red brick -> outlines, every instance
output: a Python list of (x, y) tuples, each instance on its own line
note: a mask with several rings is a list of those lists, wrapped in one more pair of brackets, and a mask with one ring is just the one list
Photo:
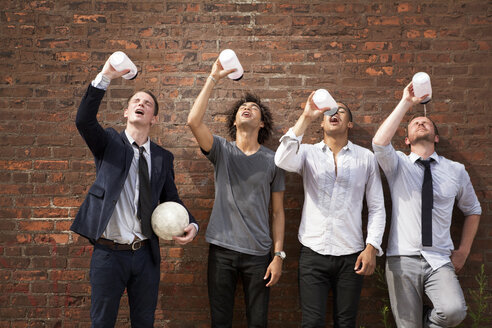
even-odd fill
[(107, 21), (106, 17), (103, 15), (98, 14), (88, 15), (74, 14), (73, 19), (74, 23), (79, 24), (84, 24), (92, 22), (99, 23), (106, 23)]
[(89, 58), (89, 53), (87, 52), (77, 52), (71, 51), (73, 52), (62, 52), (56, 53), (56, 59), (60, 61), (87, 61)]
[[(142, 71), (134, 81), (113, 80), (103, 100), (98, 118), (104, 127), (125, 128), (121, 109), (127, 95), (141, 88), (153, 89), (161, 104), (161, 122), (151, 130), (152, 139), (175, 154), (176, 181), (182, 199), (200, 223), (201, 231), (192, 244), (181, 247), (170, 241), (162, 242), (161, 282), (155, 326), (172, 327), (209, 327), (206, 273), (207, 244), (204, 237), (213, 204), (213, 166), (203, 155), (185, 122), (189, 111), (220, 51), (229, 47), (236, 51), (247, 74), (240, 83), (224, 79), (215, 87), (206, 114), (206, 121), (214, 133), (225, 136), (226, 109), (245, 91), (257, 92), (273, 111), (276, 131), (266, 145), (275, 151), (281, 134), (294, 124), (309, 93), (319, 87), (327, 88), (354, 109), (356, 124), (350, 135), (351, 141), (370, 148), (370, 139), (379, 125), (399, 101), (403, 89), (416, 71), (427, 71), (431, 76), (435, 96), (427, 108), (439, 123), (442, 140), (437, 152), (466, 165), (483, 209), (481, 226), (465, 271), (459, 276), (468, 302), (470, 288), (476, 288), (474, 277), (482, 262), (489, 268), (492, 255), (484, 249), (492, 249), (489, 219), (492, 212), (490, 167), (491, 147), (489, 128), (491, 23), (485, 1), (447, 2), (409, 1), (392, 4), (361, 2), (198, 2), (183, 1), (157, 2), (32, 0), (25, 2), (7, 1), (3, 14), (1, 61), (4, 69), (0, 75), (0, 114), (2, 141), (0, 148), (0, 233), (3, 243), (0, 247), (0, 305), (0, 327), (89, 327), (90, 290), (89, 273), (92, 247), (87, 240), (69, 230), (79, 206), (96, 175), (93, 157), (75, 128), (74, 122), (77, 108), (88, 84), (100, 70), (109, 54), (116, 50), (126, 51)], [(287, 220), (284, 249), (293, 256), (284, 265), (284, 272), (277, 288), (272, 289), (269, 316), (269, 327), (299, 327), (297, 278), (298, 228), (303, 202), (302, 180), (298, 175), (287, 174), (285, 203)], [(369, 328), (381, 326), (380, 302), (385, 293), (376, 289), (374, 277), (368, 277), (363, 287), (358, 325)], [(244, 325), (243, 289), (239, 285), (233, 326)], [(129, 310), (125, 293), (116, 325), (129, 328)], [(304, 138), (304, 142), (319, 142), (321, 134), (318, 125), (312, 124)], [(453, 240), (459, 240), (463, 217), (457, 214), (452, 227)], [(403, 142), (404, 130), (399, 128), (393, 142), (397, 149), (408, 151)], [(331, 298), (326, 317), (331, 317)], [(472, 326), (468, 317), (463, 325)]]
[(53, 230), (53, 226), (54, 226), (53, 222), (47, 221), (41, 221), (35, 220), (37, 221), (23, 221), (19, 223), (19, 227), (20, 231), (49, 231)]

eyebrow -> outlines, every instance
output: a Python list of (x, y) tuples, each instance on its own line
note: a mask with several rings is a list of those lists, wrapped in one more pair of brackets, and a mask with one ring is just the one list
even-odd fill
[[(149, 104), (151, 104), (152, 106), (153, 102), (147, 99), (143, 99), (144, 103)], [(138, 97), (135, 97), (130, 100), (132, 101), (138, 101), (142, 100)]]
[[(254, 108), (260, 109), (260, 107), (258, 105), (254, 104), (252, 105), (250, 106), (252, 107), (256, 107)], [(246, 107), (246, 104), (242, 104), (239, 108)]]

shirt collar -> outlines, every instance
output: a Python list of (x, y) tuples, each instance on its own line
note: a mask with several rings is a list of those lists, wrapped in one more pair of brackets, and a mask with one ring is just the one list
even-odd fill
[[(409, 156), (409, 157), (413, 164), (414, 163), (419, 159), (421, 158), (420, 156), (412, 152), (411, 152)], [(439, 163), (439, 157), (435, 151), (429, 158), (431, 158), (438, 163)]]
[[(150, 138), (148, 137), (146, 142), (142, 145), (147, 153), (148, 154), (150, 154)], [(125, 130), (125, 134), (128, 140), (133, 147), (135, 141), (130, 135), (127, 130)]]
[[(320, 141), (320, 142), (314, 145), (316, 147), (324, 152), (328, 150), (331, 152), (331, 150), (328, 145), (325, 144), (324, 141)], [(347, 143), (342, 149), (343, 150), (349, 150), (353, 149), (353, 144), (349, 139)]]

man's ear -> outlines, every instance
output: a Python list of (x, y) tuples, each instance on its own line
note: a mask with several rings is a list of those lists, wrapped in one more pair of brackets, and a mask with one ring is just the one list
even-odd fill
[(348, 122), (347, 126), (349, 129), (353, 128), (354, 125), (353, 122)]
[(151, 121), (151, 126), (152, 126), (158, 122), (159, 121), (159, 117), (160, 116), (157, 115), (153, 116), (153, 117)]
[(434, 141), (435, 143), (439, 143), (439, 135), (435, 135)]
[(410, 145), (410, 142), (408, 137), (404, 137), (406, 138), (404, 140), (406, 145)]
[(124, 117), (127, 118), (128, 116), (128, 108), (127, 106), (124, 110)]

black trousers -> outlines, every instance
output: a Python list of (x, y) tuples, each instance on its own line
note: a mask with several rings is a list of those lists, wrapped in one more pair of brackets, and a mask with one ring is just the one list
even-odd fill
[(354, 270), (355, 263), (359, 253), (343, 256), (336, 256), (322, 255), (313, 251), (309, 247), (302, 246), (301, 249), (299, 263), (299, 282), (300, 300), (302, 312), (302, 327), (326, 327), (326, 307), (330, 289), (333, 293), (333, 319), (335, 328), (355, 327), (359, 301), (363, 280), (363, 276), (356, 274)]
[(160, 264), (155, 264), (152, 257), (150, 246), (146, 245), (136, 251), (130, 251), (113, 250), (103, 245), (95, 244), (90, 267), (90, 279), (92, 291), (91, 296), (91, 313), (92, 327), (99, 328), (111, 328), (115, 326), (121, 297), (126, 287), (130, 306), (131, 328), (153, 328), (155, 310), (157, 305), (160, 274)]
[(232, 327), (232, 323), (234, 303), (234, 297), (238, 278), (242, 279), (246, 308), (248, 327), (267, 327), (269, 294), (269, 289), (266, 285), (267, 281), (263, 280), (268, 266), (271, 261), (271, 255), (259, 256), (249, 255), (224, 248), (211, 244), (209, 249), (208, 266), (208, 292), (210, 305), (212, 326), (213, 328)]

